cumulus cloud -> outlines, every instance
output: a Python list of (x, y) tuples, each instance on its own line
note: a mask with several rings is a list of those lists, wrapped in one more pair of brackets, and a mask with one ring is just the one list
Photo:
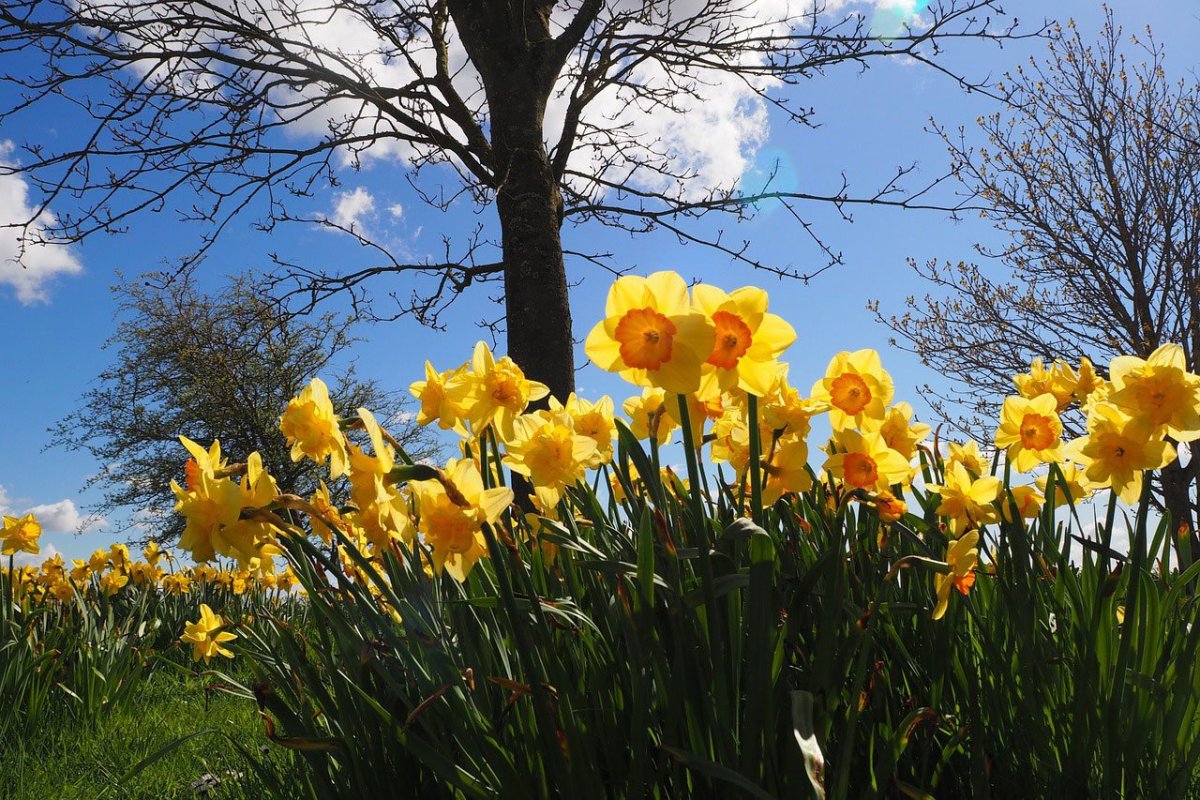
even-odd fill
[[(712, 188), (732, 188), (753, 167), (755, 156), (768, 137), (767, 104), (759, 94), (779, 84), (768, 75), (733, 77), (717, 69), (694, 69), (686, 76), (649, 58), (625, 78), (626, 86), (606, 89), (586, 109), (570, 166), (581, 174), (594, 175), (600, 170), (622, 181), (633, 164), (650, 162), (653, 167), (635, 171), (630, 180), (635, 187), (685, 198), (702, 195)], [(346, 72), (377, 87), (404, 87), (435, 70), (435, 54), (427, 36), (418, 32), (405, 46), (404, 58), (395, 56), (395, 43), (384, 39), (362, 14), (307, 0), (258, 4), (261, 27), (277, 29), (286, 39), (307, 45), (307, 56), (331, 71)], [(408, 142), (393, 117), (350, 97), (330, 96), (329, 87), (316, 85), (294, 88), (276, 87), (274, 101), (298, 109), (294, 119), (282, 119), (289, 134), (301, 139), (328, 137), (332, 129), (364, 138), (358, 145), (338, 151), (340, 164), (356, 168), (384, 158), (409, 165), (433, 156)], [(929, 0), (756, 0), (743, 4), (735, 18), (721, 20), (716, 39), (735, 34), (729, 28), (739, 28), (752, 38), (780, 35), (817, 6), (833, 22), (839, 15), (859, 13), (891, 25), (893, 20), (916, 20)], [(448, 73), (460, 97), (480, 98), (481, 81), (451, 23), (447, 36)], [(375, 212), (374, 200), (365, 189), (339, 194), (330, 221), (360, 230), (364, 215)], [(554, 146), (562, 130), (570, 87), (564, 79), (546, 111), (545, 135), (548, 146)], [(667, 12), (673, 25), (689, 14), (702, 13), (702, 0), (679, 0)], [(635, 21), (642, 10), (641, 0), (614, 0), (605, 13), (634, 12)], [(576, 4), (561, 4), (551, 22), (559, 29), (577, 9)], [(736, 55), (743, 67), (762, 68), (767, 60), (759, 53)], [(646, 98), (660, 91), (673, 96), (669, 103), (654, 103)], [(595, 196), (607, 193), (600, 185), (593, 183), (580, 188)], [(622, 29), (623, 37), (638, 34), (636, 21)], [(394, 205), (382, 209), (398, 220), (403, 209)], [(254, 57), (267, 63), (276, 56), (257, 52)], [(240, 47), (232, 42), (211, 42), (214, 47)], [(619, 131), (619, 149), (612, 146), (610, 136)], [(680, 85), (691, 87), (690, 94), (675, 91)], [(692, 38), (703, 39), (707, 32), (699, 29)], [(636, 93), (628, 86), (639, 85), (647, 91)], [(317, 111), (303, 101), (320, 104)]]
[(58, 549), (51, 544), (41, 546), (39, 554), (32, 554), (24, 552), (17, 553), (13, 557), (13, 567), (37, 566), (59, 554)]
[[(26, 305), (49, 301), (48, 287), (60, 276), (79, 274), (82, 270), (82, 265), (73, 250), (63, 245), (51, 245), (38, 242), (39, 234), (55, 222), (55, 217), (46, 210), (36, 217), (31, 231), (23, 233), (21, 229), (0, 227), (0, 284), (9, 286), (19, 301)], [(0, 174), (0, 225), (25, 222), (35, 216), (36, 209), (30, 205), (28, 184), (20, 175)], [(11, 166), (13, 162), (14, 144), (4, 139), (0, 144), (0, 166)]]
[(328, 217), (329, 221), (340, 227), (362, 234), (365, 230), (365, 220), (374, 215), (376, 205), (374, 196), (363, 187), (358, 187), (352, 191), (340, 193), (335, 196), (335, 204), (332, 214)]
[(107, 523), (104, 517), (86, 515), (81, 513), (74, 501), (68, 498), (55, 502), (29, 506), (12, 497), (4, 486), (0, 484), (0, 514), (11, 516), (21, 516), (32, 513), (38, 520), (44, 533), (80, 533), (100, 529)]
[(84, 516), (71, 499), (65, 499), (54, 503), (37, 505), (28, 509), (23, 513), (32, 513), (37, 517), (45, 532), (67, 533), (84, 532), (97, 529), (103, 526), (105, 522), (104, 517)]

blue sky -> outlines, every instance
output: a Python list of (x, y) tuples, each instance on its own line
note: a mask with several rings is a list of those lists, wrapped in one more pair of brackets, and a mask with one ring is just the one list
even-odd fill
[[(198, 231), (164, 213), (134, 218), (129, 234), (93, 238), (47, 262), (58, 276), (31, 289), (28, 276), (0, 270), (0, 376), (0, 507), (11, 513), (39, 507), (48, 522), (44, 545), (75, 558), (113, 539), (102, 527), (77, 536), (70, 531), (93, 496), (79, 490), (101, 466), (85, 454), (46, 449), (48, 428), (69, 411), (110, 357), (101, 347), (118, 323), (109, 289), (118, 268), (128, 276), (154, 269), (198, 240)], [(887, 344), (888, 333), (865, 308), (867, 300), (880, 299), (884, 312), (901, 312), (905, 296), (926, 291), (904, 263), (907, 258), (970, 259), (972, 243), (993, 235), (978, 219), (955, 222), (933, 212), (859, 209), (853, 225), (842, 223), (830, 208), (807, 209), (822, 236), (844, 255), (845, 265), (828, 271), (806, 286), (736, 266), (717, 254), (658, 235), (633, 239), (594, 227), (566, 228), (563, 241), (568, 248), (612, 250), (616, 263), (645, 272), (666, 268), (731, 289), (750, 283), (769, 289), (773, 310), (791, 321), (800, 334), (789, 354), (794, 384), (807, 389), (836, 350), (876, 347), (896, 380), (898, 399), (907, 399), (928, 418), (916, 387), (941, 379)], [(779, 158), (788, 187), (815, 192), (836, 191), (842, 171), (861, 192), (886, 179), (898, 165), (918, 162), (923, 175), (932, 176), (946, 165), (943, 147), (925, 128), (929, 116), (950, 127), (973, 127), (976, 116), (996, 108), (988, 97), (964, 94), (948, 80), (917, 64), (878, 62), (869, 71), (841, 68), (792, 89), (817, 111), (817, 130), (789, 128), (772, 119), (768, 138), (753, 156), (762, 170)], [(475, 321), (496, 314), (492, 286), (465, 295), (448, 317), (448, 331), (430, 331), (409, 320), (359, 329), (367, 339), (354, 350), (361, 373), (397, 390), (420, 376), (424, 357), (447, 369), (466, 359), (475, 340), (487, 336)], [(396, 161), (374, 160), (362, 172), (343, 171), (341, 187), (313, 199), (313, 207), (331, 215), (369, 194), (375, 207), (358, 218), (372, 233), (417, 256), (438, 254), (447, 225), (465, 228), (475, 219), (466, 209), (448, 219), (423, 208), (404, 183)], [(267, 268), (267, 253), (282, 246), (315, 262), (354, 263), (362, 254), (349, 237), (332, 231), (297, 227), (277, 231), (274, 240), (243, 225), (230, 230), (201, 269), (204, 282), (215, 286), (226, 273)], [(1166, 48), (1168, 69), (1174, 77), (1193, 79), (1200, 42), (1200, 20), (1191, 1), (1151, 0), (1113, 5), (1127, 33), (1149, 25)], [(806, 268), (820, 266), (820, 257), (782, 210), (775, 209), (736, 229), (738, 238), (750, 238), (764, 260)], [(949, 63), (973, 76), (996, 75), (1042, 51), (1042, 42), (1013, 42), (1001, 50), (985, 44), (958, 47), (948, 54)], [(599, 317), (611, 276), (587, 264), (571, 264), (572, 300), (576, 339), (581, 340)], [(1044, 16), (1075, 17), (1086, 36), (1100, 29), (1100, 3), (1081, 0), (1006, 0), (1008, 12), (1035, 24)], [(577, 377), (582, 394), (609, 393), (619, 402), (634, 392), (622, 381), (588, 366)], [(0, 141), (61, 136), (59, 119), (25, 117), (22, 125), (0, 131)], [(21, 199), (0, 190), (1, 213)]]

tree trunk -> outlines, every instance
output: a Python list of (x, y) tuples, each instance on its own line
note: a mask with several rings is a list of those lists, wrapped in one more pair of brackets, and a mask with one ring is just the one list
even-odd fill
[(549, 386), (552, 395), (563, 401), (575, 388), (572, 324), (560, 235), (562, 199), (542, 142), (540, 124), (536, 127), (536, 141), (512, 147), (496, 147), (497, 155), (507, 154), (507, 170), (497, 192), (497, 206), (502, 232), (508, 353), (531, 379), (540, 381)]
[[(1186, 568), (1189, 563), (1182, 563), (1184, 559), (1184, 551), (1181, 540), (1186, 536), (1190, 543), (1191, 558), (1187, 562), (1194, 562), (1200, 555), (1200, 539), (1197, 534), (1191, 498), (1191, 490), (1195, 477), (1195, 462), (1190, 461), (1185, 468), (1176, 459), (1162, 469), (1159, 474), (1163, 495), (1163, 501), (1166, 512), (1170, 518), (1169, 529), (1181, 560), (1181, 568)], [(1186, 526), (1186, 533), (1182, 531)]]
[(546, 104), (554, 84), (555, 60), (548, 55), (554, 44), (549, 22), (554, 0), (531, 0), (518, 4), (481, 0), (449, 0), (448, 7), (465, 47), (484, 84), (488, 107), (491, 144), (490, 167), (495, 176), (496, 206), (501, 223), (508, 353), (530, 378), (546, 384), (553, 395), (563, 401), (574, 389), (573, 333), (560, 234), (564, 203), (544, 144), (543, 127)]

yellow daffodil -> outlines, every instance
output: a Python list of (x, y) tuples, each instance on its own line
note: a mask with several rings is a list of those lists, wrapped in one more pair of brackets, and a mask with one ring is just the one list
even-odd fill
[(113, 596), (123, 587), (130, 582), (127, 574), (121, 571), (113, 570), (104, 575), (101, 579), (99, 588), (109, 596)]
[(39, 540), (41, 533), (41, 526), (34, 514), (30, 513), (20, 517), (3, 515), (3, 527), (0, 531), (0, 554), (8, 556), (21, 552), (37, 555), (40, 551)]
[(180, 539), (180, 546), (189, 551), (195, 560), (201, 562), (214, 560), (218, 548), (223, 552), (230, 551), (224, 539), (224, 528), (237, 523), (242, 505), (242, 488), (229, 478), (218, 478), (202, 473), (198, 477), (198, 484), (193, 488), (185, 490), (172, 480), (171, 488), (176, 498), (175, 511), (185, 517), (185, 528)]
[(326, 386), (319, 378), (313, 378), (297, 397), (290, 400), (280, 420), (280, 429), (291, 446), (291, 457), (293, 461), (299, 461), (306, 456), (321, 466), (328, 457), (330, 465), (330, 478), (337, 479), (348, 471), (348, 457), (345, 438), (342, 432)]
[(705, 314), (696, 310), (689, 301), (686, 283), (676, 272), (662, 271), (646, 277), (626, 275), (614, 282), (608, 294), (604, 319), (593, 328), (585, 342), (585, 353), (601, 369), (618, 372), (627, 380), (637, 385), (659, 387), (671, 394), (687, 394), (696, 392), (700, 386), (702, 366), (714, 351), (715, 325)]
[(582, 479), (589, 464), (594, 462), (597, 449), (596, 439), (575, 432), (573, 416), (561, 409), (557, 411), (541, 411), (520, 416), (515, 420), (513, 437), (509, 440), (504, 461), (512, 470), (528, 477), (533, 485), (540, 506), (547, 510), (553, 509), (558, 503), (565, 488)]
[(843, 351), (837, 354), (828, 365), (825, 377), (814, 384), (811, 395), (813, 401), (830, 405), (830, 422), (836, 432), (862, 426), (865, 419), (882, 420), (887, 406), (892, 402), (894, 391), (893, 383), (889, 374), (883, 370), (879, 354), (870, 348), (852, 352)]
[(969, 441), (964, 444), (952, 443), (948, 445), (949, 452), (945, 459), (945, 465), (948, 470), (955, 463), (961, 463), (968, 472), (977, 477), (989, 474), (989, 466), (979, 449), (978, 444), (974, 441)]
[(594, 403), (578, 397), (572, 392), (564, 406), (555, 398), (551, 398), (549, 403), (551, 411), (564, 410), (573, 420), (575, 433), (591, 438), (596, 444), (595, 454), (588, 466), (592, 468), (611, 462), (614, 450), (613, 443), (616, 433), (616, 427), (614, 419), (614, 405), (611, 397), (603, 396)]
[(420, 516), (419, 529), (432, 551), (433, 568), (439, 573), (444, 569), (460, 582), (464, 581), (476, 562), (488, 552), (481, 525), (494, 523), (513, 501), (512, 489), (500, 487), (485, 490), (479, 470), (472, 460), (451, 460), (446, 468), (444, 480), (413, 481), (411, 485)]
[(1052, 394), (1046, 393), (1032, 399), (1021, 397), (1009, 397), (1005, 399), (1001, 412), (1001, 421), (995, 436), (997, 448), (1006, 449), (1010, 462), (1020, 472), (1028, 472), (1040, 463), (1056, 463), (1062, 460), (1062, 423), (1057, 412), (1057, 401)]
[(549, 392), (548, 387), (537, 381), (528, 380), (519, 366), (507, 355), (497, 360), (485, 342), (479, 341), (475, 346), (469, 374), (470, 386), (470, 405), (466, 416), (475, 431), (479, 432), (494, 422), (498, 435), (506, 441), (511, 438), (513, 422), (518, 415), (524, 412), (529, 403), (546, 397)]
[(168, 593), (174, 596), (180, 596), (187, 593), (190, 589), (191, 580), (188, 575), (181, 573), (172, 573), (163, 577), (162, 582), (163, 589)]
[(102, 572), (106, 567), (109, 560), (109, 555), (107, 550), (101, 549), (95, 549), (88, 560), (89, 568), (94, 572)]
[(765, 480), (762, 487), (762, 496), (763, 504), (769, 506), (779, 499), (783, 494), (806, 491), (812, 487), (812, 478), (807, 468), (808, 450), (806, 440), (799, 438), (791, 438), (779, 445), (771, 456), (770, 462), (764, 468)]
[(993, 504), (1000, 495), (1003, 485), (1000, 479), (993, 477), (974, 478), (959, 461), (947, 466), (942, 485), (928, 485), (928, 490), (940, 494), (942, 501), (935, 513), (950, 518), (952, 532), (958, 536), (966, 529), (994, 522), (998, 519)]
[(1073, 394), (1075, 401), (1082, 406), (1098, 388), (1105, 385), (1106, 381), (1098, 375), (1093, 364), (1089, 358), (1085, 357), (1081, 361), (1076, 377)]
[[(1061, 477), (1055, 481), (1054, 506), (1058, 507), (1069, 503), (1075, 504), (1089, 497), (1092, 492), (1091, 486), (1083, 472), (1075, 463), (1067, 462), (1060, 465)], [(1048, 484), (1048, 475), (1037, 478), (1036, 483), (1040, 491), (1045, 494)], [(1070, 445), (1063, 452), (1070, 453)]]
[(1115, 357), (1110, 364), (1110, 379), (1113, 387), (1108, 400), (1128, 415), (1145, 419), (1155, 427), (1165, 427), (1167, 434), (1178, 441), (1189, 442), (1200, 438), (1200, 377), (1187, 371), (1186, 355), (1178, 344), (1167, 344), (1158, 348), (1145, 360), (1129, 356)]
[(782, 370), (777, 376), (769, 391), (759, 403), (760, 426), (780, 437), (807, 437), (813, 417), (828, 410), (828, 404), (803, 398), (795, 388), (788, 384), (786, 370)]
[(843, 430), (836, 433), (833, 440), (833, 451), (824, 464), (825, 471), (849, 488), (873, 491), (887, 491), (894, 484), (907, 484), (911, 478), (911, 468), (907, 459), (887, 446), (878, 433), (862, 433), (852, 430)]
[(1160, 469), (1175, 457), (1174, 447), (1160, 438), (1148, 417), (1129, 417), (1113, 404), (1102, 403), (1093, 407), (1088, 419), (1088, 434), (1071, 442), (1067, 449), (1068, 456), (1082, 467), (1088, 483), (1094, 488), (1109, 487), (1126, 503), (1137, 502), (1142, 489), (1142, 471)]
[(656, 388), (645, 388), (641, 395), (629, 398), (623, 404), (623, 410), (630, 420), (629, 428), (637, 439), (646, 440), (655, 437), (659, 445), (664, 445), (670, 442), (673, 433), (679, 426), (677, 419), (678, 415), (672, 416), (667, 413), (667, 396), (664, 390)]
[(409, 388), (410, 393), (420, 402), (420, 408), (416, 421), (420, 425), (424, 426), (436, 421), (439, 427), (446, 430), (454, 430), (460, 433), (466, 432), (462, 419), (465, 415), (470, 392), (470, 382), (464, 379), (467, 368), (465, 364), (454, 370), (439, 372), (434, 368), (431, 362), (425, 361), (425, 380), (413, 382)]
[(88, 582), (91, 578), (93, 570), (87, 561), (76, 559), (72, 559), (73, 566), (70, 572), (70, 576), (73, 581), (78, 584), (83, 584)]
[(876, 495), (873, 501), (880, 519), (883, 523), (891, 523), (900, 520), (907, 512), (907, 504), (901, 499), (897, 497), (890, 491), (884, 491)]
[(330, 524), (341, 528), (341, 515), (332, 502), (328, 488), (324, 482), (320, 481), (317, 489), (309, 499), (309, 503), (319, 514), (310, 516), (310, 524), (313, 532), (324, 544), (329, 545), (333, 538)]
[(215, 614), (207, 604), (200, 604), (200, 620), (186, 623), (185, 632), (181, 637), (181, 641), (193, 646), (193, 660), (197, 661), (203, 658), (207, 664), (212, 657), (219, 655), (228, 658), (233, 658), (233, 653), (221, 645), (238, 637), (234, 634), (222, 630), (227, 624), (224, 618)]
[(782, 368), (778, 360), (783, 351), (795, 341), (796, 331), (779, 316), (767, 312), (768, 294), (756, 287), (743, 287), (729, 293), (711, 285), (699, 284), (692, 289), (694, 305), (712, 321), (714, 330), (713, 346), (702, 368), (703, 376), (699, 394), (704, 397), (717, 395), (737, 387), (760, 398), (767, 394)]
[(938, 573), (935, 578), (937, 602), (932, 618), (937, 621), (943, 617), (947, 609), (951, 588), (956, 589), (964, 596), (968, 594), (975, 581), (975, 568), (978, 563), (978, 531), (972, 530), (950, 544), (947, 551), (945, 562), (951, 569), (945, 573)]
[[(710, 452), (710, 460), (715, 463), (728, 463), (738, 475), (742, 475), (748, 467), (750, 460), (750, 430), (746, 408), (738, 404), (730, 404), (725, 409), (721, 417), (713, 424), (713, 439)], [(769, 452), (773, 433), (760, 426), (759, 453), (765, 459)]]
[(1044, 394), (1051, 394), (1056, 398), (1056, 411), (1064, 411), (1074, 400), (1078, 382), (1078, 377), (1074, 369), (1063, 360), (1056, 360), (1050, 369), (1046, 369), (1041, 358), (1032, 360), (1030, 372), (1014, 376), (1014, 382), (1021, 397), (1032, 399)]
[(911, 461), (916, 454), (917, 447), (931, 432), (930, 425), (912, 421), (913, 411), (911, 405), (905, 402), (899, 402), (886, 411), (883, 420), (864, 420), (863, 430), (875, 430), (889, 447)]
[[(1028, 519), (1036, 518), (1040, 514), (1044, 499), (1032, 485), (1019, 485), (1010, 488), (1012, 498), (1011, 503), (1007, 496), (1000, 496), (1001, 518), (1007, 522), (1012, 522), (1019, 518)], [(1013, 514), (1012, 503), (1016, 505), (1016, 515)]]

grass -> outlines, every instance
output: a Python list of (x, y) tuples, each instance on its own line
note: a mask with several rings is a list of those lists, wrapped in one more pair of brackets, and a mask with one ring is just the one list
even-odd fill
[[(195, 798), (198, 794), (191, 784), (207, 774), (219, 777), (223, 783), (204, 796), (220, 798), (262, 797), (263, 791), (254, 764), (273, 772), (286, 771), (293, 765), (290, 752), (276, 746), (263, 750), (268, 741), (253, 702), (220, 692), (206, 692), (210, 679), (159, 669), (147, 679), (134, 703), (116, 710), (91, 727), (82, 723), (64, 706), (57, 719), (49, 719), (37, 737), (0, 743), (0, 761), (5, 765), (0, 783), (0, 795), (11, 800), (95, 800), (99, 798), (144, 799)], [(174, 748), (123, 783), (122, 777), (169, 744), (193, 733), (209, 730)]]

